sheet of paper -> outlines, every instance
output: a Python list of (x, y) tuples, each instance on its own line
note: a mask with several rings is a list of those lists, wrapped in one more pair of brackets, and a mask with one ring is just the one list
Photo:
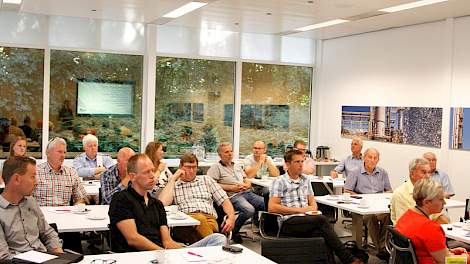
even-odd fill
[(36, 251), (32, 250), (17, 255), (13, 258), (24, 260), (31, 262), (38, 263), (42, 263), (47, 261), (53, 259), (57, 258), (58, 256), (53, 255)]

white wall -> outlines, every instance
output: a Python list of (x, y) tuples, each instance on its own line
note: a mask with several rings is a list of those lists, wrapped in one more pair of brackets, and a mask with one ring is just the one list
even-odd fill
[(408, 177), (407, 165), (409, 161), (427, 151), (434, 151), (438, 157), (438, 166), (449, 173), (455, 189), (457, 199), (462, 200), (470, 196), (470, 184), (466, 183), (470, 168), (470, 151), (462, 151), (448, 150), (449, 130), (449, 106), (470, 106), (470, 49), (469, 18), (460, 18), (375, 32), (323, 41), (320, 45), (321, 49), (318, 55), (316, 95), (314, 103), (319, 105), (316, 118), (318, 127), (315, 139), (316, 145), (327, 145), (331, 147), (332, 155), (339, 159), (349, 154), (349, 139), (341, 138), (341, 105), (389, 106), (412, 106), (443, 107), (442, 148), (434, 148), (368, 141), (364, 141), (364, 147), (375, 147), (382, 153), (379, 165), (387, 170), (394, 189)]

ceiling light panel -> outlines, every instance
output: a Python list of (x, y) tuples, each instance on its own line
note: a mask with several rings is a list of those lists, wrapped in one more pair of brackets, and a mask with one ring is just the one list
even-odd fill
[(447, 0), (420, 0), (422, 1), (418, 1), (400, 5), (395, 6), (387, 8), (381, 9), (379, 11), (390, 13), (396, 12), (409, 9), (415, 8), (423, 6), (430, 5), (434, 4), (449, 1)]
[(208, 4), (204, 2), (199, 2), (193, 1), (182, 6), (164, 15), (163, 16), (163, 17), (168, 18), (176, 18), (184, 15), (195, 10), (204, 6)]

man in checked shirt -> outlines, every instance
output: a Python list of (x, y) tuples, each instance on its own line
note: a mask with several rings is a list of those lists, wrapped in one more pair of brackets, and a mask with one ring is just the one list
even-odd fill
[(217, 213), (214, 207), (214, 202), (219, 206), (221, 206), (227, 217), (221, 231), (223, 233), (229, 232), (233, 229), (235, 221), (235, 215), (233, 206), (225, 191), (210, 177), (206, 175), (196, 175), (198, 164), (197, 157), (193, 154), (188, 153), (181, 156), (179, 169), (174, 175), (179, 177), (175, 184), (173, 196), (173, 202), (177, 205), (179, 210), (187, 214), (200, 221), (200, 225), (195, 227), (195, 238), (199, 240), (219, 230), (217, 222)]

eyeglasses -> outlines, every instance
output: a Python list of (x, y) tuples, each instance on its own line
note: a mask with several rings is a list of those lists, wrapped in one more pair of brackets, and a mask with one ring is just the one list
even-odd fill
[(113, 264), (117, 262), (116, 260), (112, 259), (95, 259), (90, 262), (90, 264)]
[(182, 166), (187, 169), (196, 170), (197, 170), (198, 165), (197, 167), (197, 165), (193, 166), (186, 165)]

